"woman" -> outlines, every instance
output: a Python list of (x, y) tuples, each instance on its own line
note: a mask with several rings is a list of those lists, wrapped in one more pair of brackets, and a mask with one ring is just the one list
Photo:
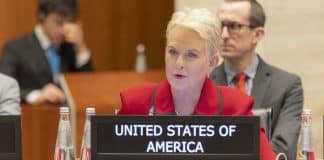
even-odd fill
[[(186, 9), (188, 10), (175, 12), (167, 27), (166, 35), (167, 41), (165, 52), (165, 67), (167, 80), (157, 84), (146, 84), (124, 90), (121, 94), (122, 107), (118, 114), (138, 114), (142, 115), (149, 114), (170, 114), (182, 116), (193, 115), (252, 115), (251, 110), (253, 103), (252, 98), (233, 89), (225, 87), (216, 86), (207, 76), (218, 63), (217, 49), (219, 45), (220, 35), (220, 26), (213, 14), (205, 9)], [(261, 149), (260, 160), (276, 159), (262, 131), (261, 136)]]

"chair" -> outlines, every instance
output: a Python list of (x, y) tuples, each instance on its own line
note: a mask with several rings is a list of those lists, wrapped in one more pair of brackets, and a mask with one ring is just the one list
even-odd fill
[(268, 107), (270, 108), (262, 108), (252, 109), (252, 111), (255, 116), (259, 116), (260, 118), (260, 123), (261, 127), (265, 129), (266, 137), (267, 135), (268, 140), (271, 140), (271, 128), (272, 112), (272, 108)]

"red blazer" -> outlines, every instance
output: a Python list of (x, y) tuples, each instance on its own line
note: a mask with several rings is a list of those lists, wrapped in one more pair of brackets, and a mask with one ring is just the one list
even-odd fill
[[(135, 87), (129, 88), (121, 92), (120, 96), (122, 102), (122, 106), (118, 114), (128, 114), (145, 115), (149, 114), (149, 112), (151, 105), (151, 98), (154, 90), (156, 89), (154, 100), (154, 107), (157, 114), (171, 114), (175, 112), (174, 107), (172, 96), (170, 88), (170, 84), (166, 81), (163, 81), (159, 84), (146, 84)], [(197, 105), (195, 109), (195, 114), (202, 115), (216, 115), (219, 109), (219, 103), (217, 94), (216, 89), (220, 90), (223, 101), (223, 106), (220, 113), (222, 115), (245, 115), (249, 116), (252, 115), (251, 109), (254, 102), (253, 98), (240, 92), (228, 87), (216, 86), (208, 77), (204, 83), (200, 98)], [(265, 136), (263, 130), (260, 135), (260, 150), (261, 152), (260, 156), (260, 160), (275, 160), (275, 155), (268, 141)]]

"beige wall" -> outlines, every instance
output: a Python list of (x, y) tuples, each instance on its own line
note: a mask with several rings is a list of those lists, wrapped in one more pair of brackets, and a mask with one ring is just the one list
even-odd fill
[(191, 7), (189, 8), (197, 7), (201, 7), (206, 8), (210, 10), (215, 12), (217, 8), (216, 6), (222, 1), (218, 0), (175, 0), (175, 4), (176, 10), (182, 9), (184, 7)]
[[(321, 158), (323, 157), (323, 135), (323, 130), (322, 115), (324, 115), (324, 85), (320, 85), (324, 80), (324, 66), (323, 68), (324, 56), (324, 0), (303, 1), (285, 0), (286, 1), (278, 0), (262, 0), (261, 3), (263, 4), (267, 14), (266, 35), (263, 41), (259, 46), (258, 50), (266, 61), (281, 68), (285, 69), (290, 72), (296, 73), (300, 75), (303, 83), (305, 98), (305, 107), (313, 109), (313, 132), (315, 139), (317, 156)], [(197, 0), (176, 0), (176, 10), (185, 7), (183, 6), (196, 7), (205, 7), (210, 9), (215, 12), (217, 7), (221, 1), (219, 0), (205, 0), (201, 1)]]

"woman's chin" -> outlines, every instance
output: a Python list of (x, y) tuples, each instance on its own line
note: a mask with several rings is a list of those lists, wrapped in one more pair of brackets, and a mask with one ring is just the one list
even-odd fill
[(187, 88), (188, 88), (188, 83), (182, 80), (180, 80), (174, 79), (176, 80), (169, 81), (170, 84), (172, 88), (173, 88), (177, 90), (183, 90)]

